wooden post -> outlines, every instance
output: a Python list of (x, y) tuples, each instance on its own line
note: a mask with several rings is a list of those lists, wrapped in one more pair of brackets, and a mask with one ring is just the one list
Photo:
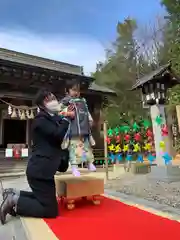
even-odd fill
[(180, 133), (180, 105), (177, 105), (176, 108), (177, 117), (178, 125), (178, 129)]
[(107, 139), (107, 123), (105, 120), (103, 125), (104, 137), (104, 154), (105, 160), (106, 174), (106, 179), (108, 180), (109, 179), (108, 168), (108, 151), (106, 137)]

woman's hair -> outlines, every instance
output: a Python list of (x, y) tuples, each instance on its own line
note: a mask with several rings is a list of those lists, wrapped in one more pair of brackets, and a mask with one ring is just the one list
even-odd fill
[(42, 106), (43, 108), (44, 104), (44, 100), (52, 94), (49, 90), (45, 89), (41, 89), (41, 91), (40, 89), (36, 95), (35, 99), (34, 100), (34, 104), (38, 106)]
[(67, 80), (66, 82), (65, 91), (68, 92), (69, 90), (70, 89), (71, 89), (76, 86), (80, 85), (80, 81), (76, 79), (71, 79), (73, 80)]

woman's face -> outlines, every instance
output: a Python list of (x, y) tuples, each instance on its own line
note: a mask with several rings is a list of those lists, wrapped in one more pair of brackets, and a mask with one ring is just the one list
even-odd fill
[(53, 101), (57, 101), (57, 99), (54, 94), (50, 93), (52, 94), (50, 94), (45, 98), (43, 104), (44, 102), (44, 106), (48, 105), (46, 104)]

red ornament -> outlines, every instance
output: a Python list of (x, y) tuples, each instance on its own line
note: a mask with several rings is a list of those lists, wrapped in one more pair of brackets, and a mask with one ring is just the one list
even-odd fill
[(162, 136), (167, 136), (168, 134), (168, 129), (166, 125), (164, 125), (161, 130)]
[(128, 141), (126, 142), (130, 141), (131, 136), (128, 134), (127, 133), (124, 137), (125, 141)]
[(139, 142), (141, 139), (141, 134), (140, 133), (136, 133), (134, 136), (135, 141)]
[(153, 135), (153, 133), (149, 128), (146, 133), (147, 138), (148, 137), (151, 137), (152, 139)]
[(120, 136), (118, 134), (116, 137), (115, 135), (116, 143), (118, 143), (120, 142)]
[(111, 142), (111, 138), (107, 137), (106, 137), (106, 141), (109, 145)]
[(148, 138), (148, 142), (152, 142), (153, 138), (154, 137), (150, 136)]

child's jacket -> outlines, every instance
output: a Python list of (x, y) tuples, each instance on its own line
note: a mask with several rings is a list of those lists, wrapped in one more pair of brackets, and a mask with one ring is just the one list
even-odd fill
[(66, 107), (72, 104), (74, 106), (75, 110), (75, 116), (71, 123), (70, 130), (70, 135), (71, 137), (84, 136), (88, 136), (90, 133), (89, 114), (88, 108), (86, 102), (87, 101), (83, 98), (73, 98), (69, 96), (65, 96), (61, 101), (65, 108)]

